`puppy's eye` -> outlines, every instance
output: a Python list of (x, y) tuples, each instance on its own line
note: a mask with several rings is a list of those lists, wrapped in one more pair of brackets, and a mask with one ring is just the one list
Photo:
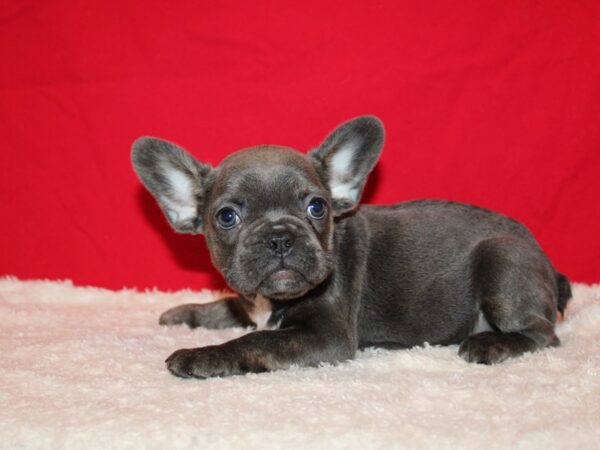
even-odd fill
[(226, 207), (220, 210), (217, 214), (217, 222), (219, 227), (225, 230), (233, 229), (240, 221), (238, 214), (232, 208)]
[(325, 217), (326, 213), (326, 206), (324, 200), (317, 198), (312, 199), (307, 208), (307, 211), (310, 217), (314, 219), (321, 219)]

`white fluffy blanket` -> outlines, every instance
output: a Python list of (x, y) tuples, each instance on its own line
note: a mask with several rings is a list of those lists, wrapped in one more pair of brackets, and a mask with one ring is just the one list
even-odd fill
[(359, 353), (356, 360), (339, 365), (209, 380), (184, 380), (169, 375), (162, 360), (178, 348), (220, 343), (247, 332), (241, 329), (214, 331), (157, 325), (159, 313), (175, 304), (212, 300), (214, 293), (184, 291), (175, 293), (120, 291), (75, 287), (69, 282), (21, 281), (6, 277), (0, 281), (0, 448), (86, 449), (105, 448), (219, 448), (359, 448), (489, 449), (500, 448), (600, 448), (600, 286), (574, 285), (574, 297), (557, 332), (564, 345), (493, 366), (470, 365), (456, 356), (457, 347), (429, 347), (395, 351), (371, 350)]

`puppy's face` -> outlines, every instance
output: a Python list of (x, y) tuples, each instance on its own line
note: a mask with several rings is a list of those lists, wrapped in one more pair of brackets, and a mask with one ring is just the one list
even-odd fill
[(133, 145), (133, 165), (141, 180), (158, 201), (171, 225), (179, 232), (204, 233), (214, 265), (222, 273), (230, 287), (249, 298), (259, 294), (268, 298), (281, 299), (297, 298), (318, 285), (329, 276), (334, 266), (334, 218), (356, 207), (368, 175), (377, 160), (383, 141), (383, 129), (378, 119), (366, 116), (345, 123), (332, 132), (320, 146), (306, 155), (290, 148), (271, 146), (261, 146), (239, 151), (229, 156), (216, 168), (200, 163), (184, 150), (169, 142), (153, 138), (140, 138)]
[(330, 194), (314, 167), (305, 156), (295, 150), (279, 147), (265, 146), (240, 151), (227, 158), (217, 169), (204, 218), (204, 231), (214, 264), (224, 276), (229, 285), (238, 292), (250, 297), (257, 293), (269, 298), (284, 299), (298, 297), (323, 281), (333, 269), (333, 218)]

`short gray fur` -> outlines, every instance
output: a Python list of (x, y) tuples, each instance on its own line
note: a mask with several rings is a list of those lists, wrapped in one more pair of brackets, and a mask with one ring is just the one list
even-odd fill
[[(177, 376), (203, 378), (284, 369), (292, 365), (315, 366), (322, 362), (335, 363), (353, 358), (357, 349), (372, 346), (403, 348), (424, 344), (460, 344), (459, 353), (466, 361), (489, 364), (560, 343), (553, 330), (558, 310), (563, 311), (571, 294), (568, 279), (557, 272), (525, 226), (497, 213), (461, 203), (428, 200), (407, 202), (389, 206), (357, 206), (364, 185), (380, 154), (384, 138), (382, 122), (371, 115), (346, 122), (331, 133), (319, 147), (306, 154), (279, 145), (254, 147), (231, 154), (217, 168), (201, 163), (178, 146), (157, 138), (142, 138), (133, 143), (133, 165), (143, 183), (156, 198), (176, 232), (204, 233), (214, 265), (239, 296), (209, 305), (183, 305), (161, 315), (161, 325), (184, 324), (214, 328), (252, 325), (253, 303), (259, 295), (271, 302), (272, 314), (268, 322), (277, 329), (256, 331), (221, 345), (178, 350), (166, 360), (168, 369)], [(219, 221), (224, 207), (235, 213), (236, 225), (226, 230)], [(312, 217), (320, 200), (325, 207), (324, 217)]]

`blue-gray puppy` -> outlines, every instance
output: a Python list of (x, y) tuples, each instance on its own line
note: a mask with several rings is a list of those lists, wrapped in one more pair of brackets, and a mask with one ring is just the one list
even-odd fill
[(174, 144), (154, 138), (139, 138), (133, 145), (133, 165), (142, 182), (155, 197), (173, 228), (180, 233), (204, 233), (213, 263), (238, 296), (205, 305), (193, 304), (176, 307), (162, 314), (159, 323), (209, 327), (252, 326), (259, 330), (221, 345), (178, 350), (166, 360), (168, 369), (177, 376), (202, 378), (283, 369), (292, 365), (315, 366), (322, 362), (335, 363), (353, 358), (357, 349), (372, 346), (404, 348), (422, 344), (460, 344), (459, 353), (466, 361), (490, 364), (559, 343), (554, 327), (558, 310), (562, 312), (571, 294), (568, 280), (555, 269), (525, 226), (500, 214), (464, 204), (442, 201), (414, 201), (388, 206), (358, 206), (365, 183), (380, 154), (384, 138), (383, 126), (377, 118), (368, 115), (346, 122), (333, 131), (320, 146), (305, 155), (293, 149), (275, 146), (254, 147), (231, 154), (216, 168), (202, 163)]

